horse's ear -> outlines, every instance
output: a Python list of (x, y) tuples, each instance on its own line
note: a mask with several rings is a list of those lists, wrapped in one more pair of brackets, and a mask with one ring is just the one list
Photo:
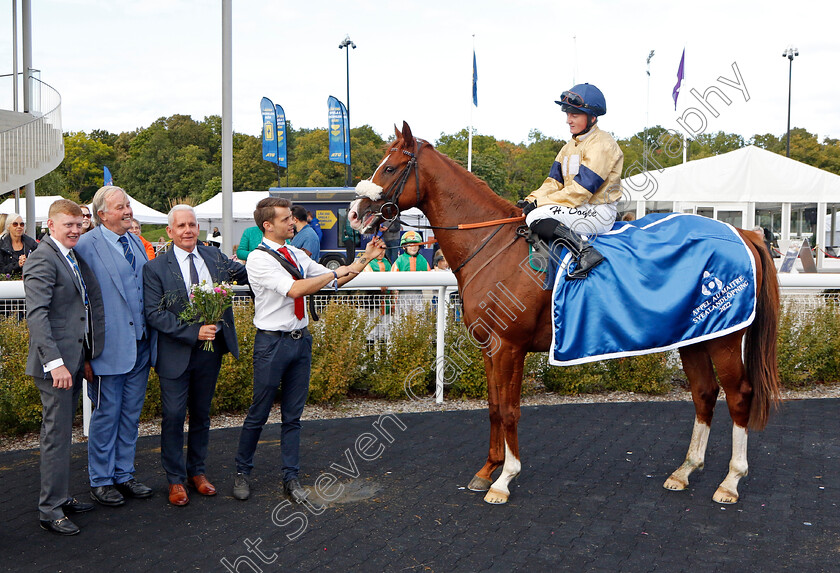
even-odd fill
[(408, 147), (415, 147), (415, 141), (410, 128), (406, 121), (403, 122), (402, 134), (401, 134), (405, 144)]
[(395, 136), (396, 139), (400, 139), (402, 136), (402, 135), (396, 125), (397, 124), (394, 124)]

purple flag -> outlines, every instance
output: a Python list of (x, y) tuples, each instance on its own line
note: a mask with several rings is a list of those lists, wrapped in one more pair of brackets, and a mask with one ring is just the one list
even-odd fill
[(681, 87), (682, 82), (684, 77), (684, 66), (685, 50), (684, 48), (682, 55), (677, 74), (677, 82), (673, 90), (672, 94), (675, 104), (675, 112), (677, 108), (677, 102)]

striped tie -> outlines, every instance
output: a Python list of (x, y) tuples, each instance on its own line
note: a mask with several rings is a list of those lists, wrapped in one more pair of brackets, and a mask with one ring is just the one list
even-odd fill
[(87, 307), (89, 303), (86, 286), (80, 272), (80, 268), (79, 268), (75, 259), (74, 253), (71, 250), (67, 255), (67, 259), (68, 259), (73, 269), (75, 275), (81, 287), (84, 298), (84, 302)]
[(121, 235), (118, 239), (121, 245), (126, 259), (129, 263), (134, 271), (136, 270), (135, 259), (134, 255), (130, 247), (128, 239), (125, 235)]

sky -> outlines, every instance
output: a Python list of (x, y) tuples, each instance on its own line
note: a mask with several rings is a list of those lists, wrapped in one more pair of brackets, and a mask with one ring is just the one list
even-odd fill
[[(347, 34), (358, 48), (349, 50), (351, 126), (369, 125), (387, 140), (405, 119), (416, 136), (432, 141), (472, 125), (476, 133), (524, 143), (535, 128), (550, 138), (567, 139), (568, 129), (556, 100), (564, 90), (584, 81), (598, 86), (606, 96), (608, 111), (599, 124), (619, 138), (628, 138), (648, 125), (695, 133), (785, 134), (787, 118), (789, 61), (781, 53), (791, 44), (800, 50), (792, 65), (791, 127), (802, 127), (821, 137), (840, 138), (840, 81), (836, 74), (840, 40), (836, 25), (839, 9), (826, 2), (739, 1), (675, 2), (654, 1), (462, 0), (426, 0), (422, 2), (234, 0), (233, 5), (233, 130), (259, 136), (261, 127), (259, 104), (264, 95), (283, 107), (294, 128), (326, 128), (328, 95), (347, 102), (347, 51), (338, 47)], [(106, 130), (117, 133), (145, 127), (158, 118), (183, 113), (197, 120), (222, 111), (221, 0), (32, 0), (33, 67), (41, 70), (41, 79), (62, 93), (63, 131)], [(12, 72), (11, 1), (0, 19), (0, 75)], [(672, 95), (681, 54), (685, 47), (685, 76), (676, 112)], [(478, 107), (472, 107), (472, 53), (474, 46), (478, 71)], [(11, 82), (0, 79), (0, 108), (11, 109)], [(691, 94), (707, 94), (708, 108)], [(654, 50), (648, 77), (646, 58)]]

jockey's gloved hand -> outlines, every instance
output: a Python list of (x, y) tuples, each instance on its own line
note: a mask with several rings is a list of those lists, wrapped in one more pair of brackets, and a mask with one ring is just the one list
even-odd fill
[(523, 209), (523, 215), (527, 215), (537, 207), (537, 201), (530, 202), (523, 200), (517, 202), (516, 206)]

